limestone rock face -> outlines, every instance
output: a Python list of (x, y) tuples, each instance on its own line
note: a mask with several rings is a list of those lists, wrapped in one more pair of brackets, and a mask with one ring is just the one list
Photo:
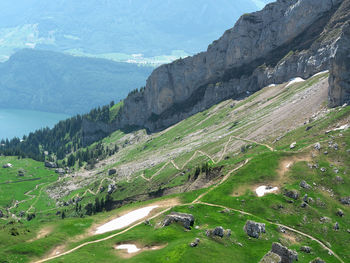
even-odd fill
[[(340, 35), (345, 36), (347, 31), (343, 28), (346, 21), (350, 20), (350, 14), (347, 10), (350, 0), (280, 0), (269, 4), (261, 11), (243, 15), (236, 23), (234, 27), (226, 31), (222, 37), (211, 44), (206, 51), (191, 57), (177, 60), (170, 64), (164, 65), (154, 70), (147, 81), (145, 89), (131, 94), (124, 100), (124, 104), (114, 122), (110, 124), (83, 122), (84, 143), (90, 142), (117, 129), (145, 128), (152, 132), (163, 129), (226, 99), (233, 98), (241, 98), (253, 93), (270, 84), (286, 82), (295, 77), (307, 78), (321, 71), (330, 69), (330, 57), (334, 55), (333, 66), (333, 79), (334, 87), (330, 93), (330, 100), (334, 104), (347, 100), (347, 88), (343, 88), (343, 83), (347, 83), (348, 79), (342, 72), (346, 72), (348, 65), (346, 58), (341, 59), (342, 55), (346, 50), (347, 40), (337, 41)], [(341, 70), (339, 74), (335, 72), (340, 66)]]
[(336, 44), (336, 50), (334, 56), (331, 60), (330, 74), (329, 81), (330, 86), (329, 93), (329, 102), (330, 106), (340, 106), (346, 103), (350, 104), (350, 51), (350, 24), (349, 22), (344, 25), (341, 36)]

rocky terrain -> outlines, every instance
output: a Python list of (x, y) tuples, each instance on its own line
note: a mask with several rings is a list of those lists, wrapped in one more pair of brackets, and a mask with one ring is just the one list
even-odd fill
[(350, 0), (299, 0), (285, 1), (281, 0), (267, 5), (262, 11), (244, 15), (240, 18), (232, 29), (227, 30), (221, 38), (210, 45), (207, 51), (157, 68), (148, 79), (145, 90), (134, 93), (125, 99), (123, 108), (114, 123), (105, 127), (91, 128), (92, 125), (86, 125), (84, 129), (86, 136), (91, 136), (99, 130), (103, 130), (109, 132), (120, 128), (139, 127), (154, 131), (165, 128), (175, 123), (209, 107), (225, 99), (244, 97), (270, 84), (283, 83), (294, 77), (307, 78), (318, 72), (332, 68), (329, 93), (329, 102), (331, 106), (336, 106), (349, 101), (349, 92), (347, 75), (339, 72), (346, 72), (348, 61), (347, 56), (343, 56), (347, 42)]

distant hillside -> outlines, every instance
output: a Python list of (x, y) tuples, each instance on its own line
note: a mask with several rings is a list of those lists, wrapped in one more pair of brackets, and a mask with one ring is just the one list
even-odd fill
[(143, 86), (147, 77), (151, 73), (151, 68), (145, 67), (139, 67), (135, 65), (124, 63), (118, 63), (103, 59), (83, 58), (71, 56), (49, 51), (38, 51), (26, 49), (15, 53), (6, 63), (0, 63), (0, 85), (1, 89), (0, 104), (4, 108), (9, 108), (30, 109), (43, 111), (73, 114), (87, 112), (93, 107), (106, 104), (113, 100), (117, 102), (122, 99), (133, 89)]
[(227, 28), (231, 27), (242, 13), (255, 11), (263, 7), (264, 3), (271, 2), (271, 0), (219, 0), (215, 1), (207, 0), (198, 0), (194, 1), (180, 0), (165, 1), (161, 0), (132, 0), (128, 1), (122, 0), (107, 1), (91, 0), (80, 1), (74, 0), (49, 1), (45, 0), (1, 0), (0, 5), (2, 12), (0, 19), (0, 57), (17, 48), (34, 47), (59, 51), (78, 49), (82, 52), (92, 54), (118, 52), (126, 54), (142, 53), (151, 56), (169, 54), (174, 50), (184, 50), (190, 53), (198, 52), (206, 48), (211, 41), (218, 38)]

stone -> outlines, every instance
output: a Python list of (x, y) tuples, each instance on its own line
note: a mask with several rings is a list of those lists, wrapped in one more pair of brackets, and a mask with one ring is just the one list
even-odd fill
[(303, 179), (300, 183), (300, 187), (304, 188), (305, 189), (311, 189), (311, 186), (304, 180)]
[(326, 263), (326, 262), (322, 260), (322, 259), (318, 257), (319, 258), (317, 258), (313, 260), (309, 262), (311, 263)]
[(340, 223), (336, 222), (333, 228), (336, 232), (337, 231), (340, 229), (339, 224)]
[(298, 143), (294, 142), (290, 145), (290, 149), (294, 149), (296, 146), (297, 144)]
[(259, 223), (249, 220), (245, 223), (244, 230), (248, 236), (255, 238), (259, 238), (260, 234), (262, 233), (266, 233), (265, 226), (265, 224), (263, 223)]
[(311, 253), (312, 249), (308, 246), (302, 246), (300, 249), (301, 251), (307, 253)]
[(6, 163), (8, 164), (5, 164), (2, 166), (4, 169), (11, 168), (14, 166), (10, 163)]
[(336, 213), (337, 216), (342, 217), (344, 216), (344, 212), (340, 209), (338, 209)]
[(108, 172), (109, 177), (110, 176), (113, 175), (117, 173), (117, 170), (115, 169), (110, 169)]
[(335, 179), (338, 183), (343, 183), (344, 181), (344, 179), (340, 176), (336, 176)]
[(197, 247), (200, 242), (200, 239), (198, 238), (196, 238), (195, 241), (190, 243), (190, 246), (193, 247)]
[(302, 202), (301, 205), (302, 208), (304, 208), (308, 206), (309, 205), (305, 202)]
[(314, 150), (315, 149), (319, 151), (321, 150), (321, 145), (318, 141), (314, 146)]
[(50, 168), (58, 168), (56, 163), (54, 162), (45, 161), (45, 167)]
[(19, 213), (19, 217), (24, 217), (25, 215), (25, 211), (20, 211)]
[(108, 185), (108, 191), (107, 189), (108, 194), (112, 194), (115, 190), (116, 189), (116, 185), (113, 183), (112, 183)]
[(55, 174), (56, 173), (62, 176), (63, 175), (65, 175), (65, 170), (62, 168), (58, 168), (55, 170)]
[(331, 221), (332, 220), (328, 217), (324, 217), (326, 216), (322, 217), (321, 216), (320, 221), (323, 223), (330, 223)]
[(226, 236), (229, 237), (230, 237), (232, 232), (231, 229), (227, 229), (226, 232)]
[(295, 261), (298, 261), (298, 253), (295, 251), (291, 250), (284, 246), (279, 243), (273, 243), (272, 246), (272, 252), (280, 256), (282, 260), (281, 259), (281, 263), (291, 263)]
[(350, 196), (346, 197), (344, 197), (340, 199), (340, 202), (345, 205), (350, 205)]
[(102, 185), (99, 189), (100, 194), (101, 193), (105, 191), (105, 187), (103, 186)]
[(270, 251), (271, 252), (269, 252), (258, 262), (261, 263), (281, 263), (282, 261), (281, 257), (277, 254)]
[(286, 196), (295, 200), (297, 200), (299, 198), (299, 194), (297, 190), (290, 190), (285, 193)]
[(321, 172), (326, 172), (326, 168), (322, 167), (320, 169)]
[(328, 151), (326, 151), (325, 150), (324, 155), (328, 155)]
[(182, 224), (185, 228), (190, 230), (193, 225), (195, 220), (193, 215), (184, 213), (172, 212), (172, 213), (166, 216), (162, 223), (163, 227), (168, 226), (173, 223), (178, 223)]
[(334, 173), (338, 174), (339, 172), (340, 171), (336, 168), (333, 169)]
[(224, 235), (224, 231), (223, 227), (219, 226), (220, 227), (216, 227), (213, 231), (213, 235), (215, 236), (218, 236), (222, 238)]

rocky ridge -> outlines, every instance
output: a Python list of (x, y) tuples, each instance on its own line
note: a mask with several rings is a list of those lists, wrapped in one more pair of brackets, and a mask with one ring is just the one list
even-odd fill
[[(84, 134), (88, 141), (93, 140), (94, 133), (109, 133), (115, 129), (145, 128), (152, 132), (163, 129), (228, 98), (241, 98), (272, 84), (285, 82), (295, 77), (307, 78), (318, 72), (331, 69), (329, 100), (331, 106), (336, 106), (349, 100), (349, 87), (348, 77), (340, 72), (346, 72), (349, 64), (347, 58), (343, 56), (348, 42), (348, 21), (350, 21), (350, 0), (278, 0), (277, 2), (269, 4), (261, 11), (244, 15), (240, 18), (232, 29), (226, 31), (223, 36), (208, 47), (207, 51), (157, 68), (148, 79), (145, 89), (131, 94), (124, 100), (124, 105), (114, 122), (108, 125), (85, 123), (83, 128)], [(336, 73), (339, 66), (342, 70)]]

